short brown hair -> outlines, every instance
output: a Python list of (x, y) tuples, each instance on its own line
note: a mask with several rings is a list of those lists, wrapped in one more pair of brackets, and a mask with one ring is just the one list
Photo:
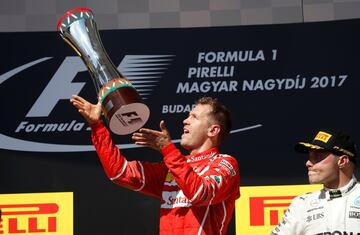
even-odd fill
[(216, 123), (220, 125), (221, 128), (219, 136), (219, 144), (223, 142), (229, 134), (231, 130), (232, 126), (231, 112), (229, 111), (227, 107), (220, 102), (215, 98), (209, 97), (202, 97), (196, 101), (196, 105), (200, 104), (203, 105), (209, 105), (212, 107), (212, 111), (210, 113), (211, 117), (215, 120)]

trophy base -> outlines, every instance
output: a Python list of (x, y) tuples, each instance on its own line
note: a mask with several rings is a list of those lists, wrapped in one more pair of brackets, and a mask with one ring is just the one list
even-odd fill
[(102, 107), (110, 129), (112, 132), (118, 135), (125, 135), (130, 134), (136, 131), (142, 127), (147, 121), (150, 115), (150, 110), (146, 105), (142, 103), (140, 97), (134, 88), (130, 87), (123, 87), (109, 93), (105, 98), (102, 103)]

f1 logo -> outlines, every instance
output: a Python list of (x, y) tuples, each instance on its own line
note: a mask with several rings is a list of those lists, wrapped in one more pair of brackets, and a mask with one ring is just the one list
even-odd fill
[(250, 209), (250, 226), (265, 226), (265, 216), (266, 212), (265, 208), (270, 208), (269, 213), (270, 225), (274, 225), (278, 224), (279, 220), (279, 211), (281, 212), (281, 216), (285, 212), (289, 205), (290, 205), (291, 201), (295, 196), (269, 196), (265, 197), (249, 197)]
[(78, 82), (76, 83), (72, 82), (78, 72), (86, 71), (86, 68), (80, 58), (76, 57), (66, 57), (65, 59), (50, 81), (28, 113), (27, 113), (26, 117), (43, 117), (48, 116), (55, 106), (59, 100), (66, 99), (70, 99), (73, 94), (79, 94), (85, 83)]
[[(126, 123), (127, 123), (131, 125), (131, 124), (139, 122), (143, 121), (142, 120), (137, 113), (133, 111), (133, 112), (122, 113), (121, 115), (125, 120), (126, 118)], [(124, 124), (126, 125), (128, 124)]]

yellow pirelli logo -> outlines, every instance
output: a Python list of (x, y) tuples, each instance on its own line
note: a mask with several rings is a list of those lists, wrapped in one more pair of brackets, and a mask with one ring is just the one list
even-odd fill
[(294, 197), (303, 194), (321, 189), (323, 185), (290, 185), (286, 186), (256, 186), (240, 187), (241, 197), (236, 202), (235, 216), (236, 226), (236, 235), (260, 235), (269, 234), (281, 220), (284, 213), (287, 209)]
[(0, 234), (8, 234), (45, 235), (73, 235), (73, 192), (67, 192), (65, 193), (46, 193), (24, 194), (4, 194), (0, 195), (0, 207), (2, 214), (0, 222)]
[(319, 133), (318, 131), (318, 133), (314, 139), (315, 140), (321, 141), (322, 142), (327, 143), (329, 139), (330, 139), (332, 135), (329, 134), (325, 132), (320, 131)]

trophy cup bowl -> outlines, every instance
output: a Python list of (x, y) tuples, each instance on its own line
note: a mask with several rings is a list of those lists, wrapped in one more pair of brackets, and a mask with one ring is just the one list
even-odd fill
[(106, 52), (104, 48), (96, 26), (93, 13), (90, 9), (84, 8), (76, 8), (65, 13), (59, 20), (57, 25), (57, 29), (64, 40), (70, 45), (83, 61), (87, 68), (95, 85), (95, 89), (98, 95), (98, 99), (101, 103), (103, 113), (108, 123), (110, 130), (114, 133), (120, 135), (126, 135), (134, 132), (142, 127), (148, 120), (150, 113), (149, 108), (143, 103), (141, 98), (135, 88), (128, 79), (126, 79), (114, 65)]

